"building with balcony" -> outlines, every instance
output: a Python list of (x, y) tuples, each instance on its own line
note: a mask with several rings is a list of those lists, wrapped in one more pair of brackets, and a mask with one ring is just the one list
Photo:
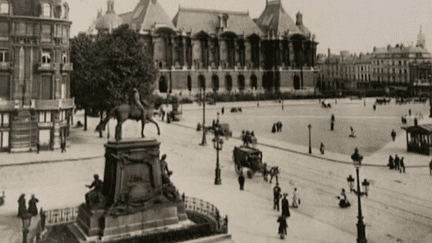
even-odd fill
[(59, 0), (0, 0), (0, 151), (15, 152), (21, 152), (36, 151), (38, 146), (41, 150), (60, 148), (61, 141), (68, 142), (69, 126), (69, 119), (75, 102), (70, 97), (70, 88), (69, 74), (73, 67), (69, 60), (69, 37), (71, 23), (68, 18), (69, 10), (68, 4)]
[(121, 24), (127, 24), (142, 35), (147, 50), (153, 57), (155, 64), (159, 69), (158, 75), (155, 81), (156, 93), (163, 94), (173, 93), (194, 94), (199, 92), (204, 87), (215, 92), (271, 92), (313, 89), (316, 75), (315, 68), (317, 43), (309, 30), (303, 25), (302, 13), (297, 13), (295, 23), (282, 6), (281, 0), (268, 0), (264, 11), (258, 19), (252, 19), (247, 12), (240, 12), (184, 8), (180, 7), (172, 21), (157, 0), (140, 0), (133, 11), (116, 16), (114, 9), (114, 0), (108, 0), (107, 14), (98, 13), (98, 17), (90, 27), (88, 33), (93, 34), (99, 31), (109, 31), (117, 27)]

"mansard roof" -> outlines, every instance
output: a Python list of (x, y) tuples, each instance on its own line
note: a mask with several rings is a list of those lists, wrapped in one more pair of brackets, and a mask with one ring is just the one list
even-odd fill
[(140, 0), (139, 2), (132, 12), (130, 12), (119, 15), (119, 17), (123, 19), (123, 23), (127, 24), (130, 26), (135, 25), (137, 29), (141, 29), (143, 31), (147, 31), (151, 30), (157, 26), (164, 26), (171, 29), (175, 30), (175, 27), (171, 21), (168, 15), (160, 4), (157, 0)]
[(287, 13), (281, 4), (280, 0), (269, 0), (265, 9), (261, 15), (256, 22), (261, 28), (265, 33), (274, 33), (275, 35), (282, 34), (286, 33), (288, 30), (290, 35), (296, 34), (300, 34), (306, 36), (303, 31), (311, 33), (306, 27), (301, 24), (301, 30)]
[[(255, 34), (259, 36), (264, 36), (264, 34), (261, 30), (250, 17), (248, 12), (241, 12), (227, 11), (184, 8), (180, 8), (173, 20), (174, 25), (179, 29), (181, 29), (187, 32), (191, 32), (192, 35), (202, 31), (210, 35), (215, 35), (225, 32), (232, 32), (239, 36), (242, 35), (246, 37)], [(222, 15), (227, 17), (227, 27), (223, 29), (223, 32), (219, 32), (220, 23), (219, 19)]]

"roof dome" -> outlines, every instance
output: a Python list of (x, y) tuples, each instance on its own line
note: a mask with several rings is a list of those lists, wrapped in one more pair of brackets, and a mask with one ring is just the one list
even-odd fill
[(98, 18), (95, 22), (95, 27), (97, 30), (106, 29), (114, 29), (123, 24), (123, 20), (115, 13), (114, 8), (114, 0), (108, 0), (107, 3), (107, 12), (102, 16)]

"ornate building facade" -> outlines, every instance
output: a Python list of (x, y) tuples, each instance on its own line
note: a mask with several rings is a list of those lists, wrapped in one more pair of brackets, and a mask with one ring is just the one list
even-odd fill
[(407, 90), (412, 88), (425, 80), (421, 75), (411, 75), (412, 70), (423, 70), (425, 65), (419, 65), (423, 63), (429, 63), (431, 59), (430, 53), (425, 48), (425, 39), (420, 27), (420, 30), (416, 46), (405, 46), (402, 44), (398, 44), (393, 47), (390, 45), (380, 48), (374, 47), (373, 52), (359, 55), (353, 54), (343, 51), (338, 55), (330, 55), (330, 50), (327, 56), (319, 53), (317, 62), (320, 72), (318, 82), (318, 87), (322, 86), (326, 90), (348, 89), (384, 89), (388, 91), (395, 90)]
[(196, 94), (203, 88), (216, 92), (271, 92), (313, 89), (316, 75), (315, 68), (317, 43), (311, 33), (303, 24), (302, 13), (297, 13), (295, 23), (282, 7), (281, 0), (268, 0), (264, 11), (258, 19), (251, 19), (248, 12), (241, 12), (180, 8), (172, 21), (157, 0), (140, 0), (133, 11), (116, 16), (114, 9), (114, 0), (108, 0), (107, 14), (100, 14), (90, 28), (88, 33), (94, 33), (98, 31), (108, 31), (123, 23), (140, 33), (148, 51), (153, 57), (155, 64), (159, 69), (159, 73), (155, 81), (156, 93), (162, 94)]
[(38, 147), (43, 150), (60, 148), (60, 142), (68, 140), (69, 126), (69, 118), (75, 102), (70, 98), (69, 85), (69, 74), (73, 68), (69, 60), (69, 36), (71, 23), (68, 19), (69, 9), (68, 4), (59, 0), (0, 0), (0, 151), (17, 152), (35, 151)]

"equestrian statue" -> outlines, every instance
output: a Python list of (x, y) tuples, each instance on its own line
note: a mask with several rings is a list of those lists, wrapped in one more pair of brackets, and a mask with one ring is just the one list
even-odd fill
[(114, 117), (117, 119), (117, 123), (115, 131), (115, 139), (119, 142), (122, 138), (122, 124), (128, 119), (136, 120), (137, 121), (141, 120), (142, 128), (141, 132), (141, 136), (144, 137), (144, 128), (146, 123), (150, 122), (156, 125), (159, 136), (160, 132), (158, 124), (154, 121), (152, 117), (154, 112), (152, 108), (143, 100), (140, 97), (139, 91), (135, 88), (133, 88), (133, 93), (130, 97), (130, 101), (129, 104), (122, 104), (113, 108), (108, 114), (106, 118), (97, 125), (96, 130), (97, 131), (105, 130), (106, 125), (111, 118)]

